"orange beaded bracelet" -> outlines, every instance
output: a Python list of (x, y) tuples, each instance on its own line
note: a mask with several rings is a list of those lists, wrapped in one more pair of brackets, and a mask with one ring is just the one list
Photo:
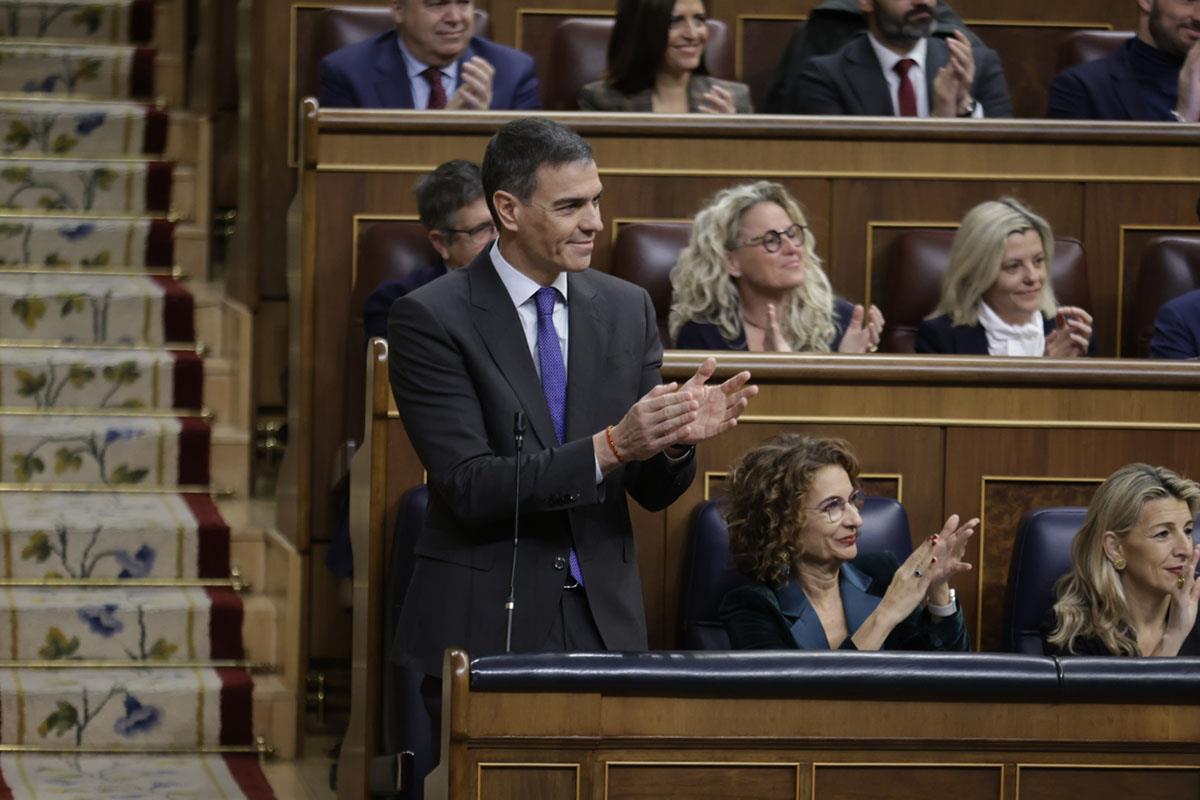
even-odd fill
[(607, 443), (614, 456), (621, 465), (626, 463), (615, 443), (613, 436), (612, 437), (613, 426), (609, 425), (606, 429), (605, 433)]

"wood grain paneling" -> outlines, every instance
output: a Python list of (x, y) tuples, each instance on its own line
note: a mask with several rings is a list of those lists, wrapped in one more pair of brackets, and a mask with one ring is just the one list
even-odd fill
[(814, 767), (812, 800), (874, 800), (885, 797), (889, 800), (924, 800), (931, 797), (954, 797), (963, 800), (1002, 800), (1002, 765), (949, 766), (942, 764), (887, 765), (853, 764), (819, 764)]
[(611, 763), (607, 765), (606, 797), (610, 800), (795, 800), (799, 793), (798, 764), (752, 764), (742, 763), (720, 764), (631, 764)]
[(578, 776), (578, 768), (573, 765), (543, 764), (479, 764), (478, 795), (479, 800), (579, 800)]
[(1098, 768), (1083, 766), (1053, 768), (1019, 765), (1017, 800), (1061, 800), (1068, 797), (1089, 798), (1120, 798), (1124, 800), (1161, 800), (1167, 798), (1200, 797), (1200, 770), (1192, 768), (1176, 769), (1156, 769), (1152, 766), (1139, 768)]

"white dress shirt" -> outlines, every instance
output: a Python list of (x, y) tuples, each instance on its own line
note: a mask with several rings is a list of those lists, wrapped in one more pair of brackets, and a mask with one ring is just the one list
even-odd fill
[[(906, 58), (911, 59), (916, 63), (909, 67), (907, 75), (913, 86), (918, 117), (929, 117), (931, 112), (929, 94), (929, 81), (927, 77), (926, 66), (928, 46), (927, 38), (921, 38), (907, 55), (899, 55), (879, 42), (872, 34), (868, 33), (868, 38), (879, 62), (886, 82), (888, 86), (894, 114), (900, 115), (898, 93), (900, 88), (901, 80), (895, 68), (897, 63)], [(983, 118), (982, 104), (976, 103), (972, 118)]]
[[(405, 64), (413, 100), (413, 109), (428, 109), (431, 92), (430, 84), (423, 74), (431, 65), (423, 63), (410, 53), (403, 43), (403, 37), (397, 36), (397, 43)], [(459, 64), (457, 60), (445, 67), (438, 67), (442, 72), (442, 82), (447, 100), (453, 96), (457, 86)]]

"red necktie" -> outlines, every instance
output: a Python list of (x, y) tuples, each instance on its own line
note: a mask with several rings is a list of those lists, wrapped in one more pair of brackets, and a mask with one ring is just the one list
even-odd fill
[(900, 79), (898, 94), (898, 101), (899, 115), (903, 117), (914, 117), (918, 116), (915, 91), (912, 83), (908, 76), (909, 69), (917, 63), (912, 59), (902, 59), (896, 63), (894, 68)]
[(444, 109), (447, 104), (447, 97), (442, 80), (443, 74), (440, 69), (433, 67), (429, 67), (420, 74), (428, 81), (430, 88), (430, 94), (427, 109)]

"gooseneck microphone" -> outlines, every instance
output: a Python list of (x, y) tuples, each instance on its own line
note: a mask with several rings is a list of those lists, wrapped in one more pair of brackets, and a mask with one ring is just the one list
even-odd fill
[(515, 449), (515, 478), (514, 501), (513, 540), (509, 590), (505, 606), (507, 619), (505, 652), (510, 654), (513, 619), (515, 604), (515, 581), (519, 540), (520, 499), (521, 493), (520, 485), (521, 459), (526, 422), (525, 414), (521, 411), (517, 411), (514, 416), (513, 432)]

